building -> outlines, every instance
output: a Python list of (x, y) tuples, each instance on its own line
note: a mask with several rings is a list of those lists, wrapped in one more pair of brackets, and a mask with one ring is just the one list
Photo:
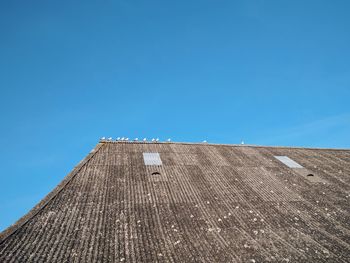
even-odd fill
[(88, 156), (74, 168), (57, 187), (26, 215), (13, 225), (0, 234), (0, 262), (350, 262), (350, 150), (277, 147), (265, 147), (242, 145), (224, 145), (163, 142), (134, 142), (102, 140)]

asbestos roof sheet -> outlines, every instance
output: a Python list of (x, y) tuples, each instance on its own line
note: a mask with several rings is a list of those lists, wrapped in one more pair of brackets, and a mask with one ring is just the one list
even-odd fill
[[(0, 234), (0, 262), (158, 262), (350, 262), (350, 150), (314, 149), (168, 143), (101, 142), (96, 147), (62, 182), (25, 216)], [(302, 164), (305, 170), (318, 176), (320, 182), (312, 182), (299, 172), (303, 169), (291, 169), (274, 156), (287, 156), (296, 163)]]

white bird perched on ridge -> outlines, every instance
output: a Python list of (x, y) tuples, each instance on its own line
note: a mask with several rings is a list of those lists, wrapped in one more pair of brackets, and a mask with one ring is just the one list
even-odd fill
[(111, 141), (112, 139), (112, 137), (110, 137), (107, 139)]
[(144, 138), (143, 141), (146, 142), (147, 140), (147, 138)]
[(159, 140), (159, 138), (155, 138), (157, 139), (154, 141), (158, 142)]
[(116, 137), (118, 138), (115, 140), (119, 141), (120, 139), (120, 137)]
[(101, 140), (105, 140), (107, 138), (103, 137), (102, 136)]
[(152, 142), (156, 141), (154, 140), (156, 139), (152, 138)]
[(138, 141), (138, 138), (135, 138), (134, 141)]

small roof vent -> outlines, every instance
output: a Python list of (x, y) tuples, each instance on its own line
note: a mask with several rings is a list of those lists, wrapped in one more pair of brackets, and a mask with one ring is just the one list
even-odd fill
[(273, 156), (277, 159), (286, 165), (290, 168), (303, 168), (302, 166), (293, 160), (286, 156)]
[(161, 161), (159, 153), (143, 153), (143, 156), (145, 165), (162, 165), (162, 161)]

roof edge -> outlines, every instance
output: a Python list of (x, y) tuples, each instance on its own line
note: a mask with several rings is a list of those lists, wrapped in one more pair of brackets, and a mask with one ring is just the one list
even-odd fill
[(171, 144), (192, 145), (200, 145), (219, 146), (244, 147), (265, 148), (274, 148), (295, 149), (299, 149), (320, 150), (333, 150), (346, 151), (350, 151), (350, 148), (330, 148), (324, 147), (326, 148), (318, 147), (313, 147), (291, 146), (269, 146), (250, 144), (225, 144), (219, 143), (197, 142), (166, 142), (138, 141), (123, 141), (103, 140), (98, 141), (101, 143), (117, 143), (122, 144), (120, 143), (131, 144)]
[(31, 219), (36, 215), (55, 197), (62, 191), (65, 187), (76, 175), (84, 166), (99, 150), (104, 144), (100, 142), (90, 151), (90, 153), (75, 166), (71, 172), (67, 174), (59, 184), (50, 192), (36, 205), (32, 209), (13, 224), (6, 228), (4, 231), (0, 232), (0, 244), (4, 242), (7, 238), (13, 234), (20, 228), (23, 226)]

